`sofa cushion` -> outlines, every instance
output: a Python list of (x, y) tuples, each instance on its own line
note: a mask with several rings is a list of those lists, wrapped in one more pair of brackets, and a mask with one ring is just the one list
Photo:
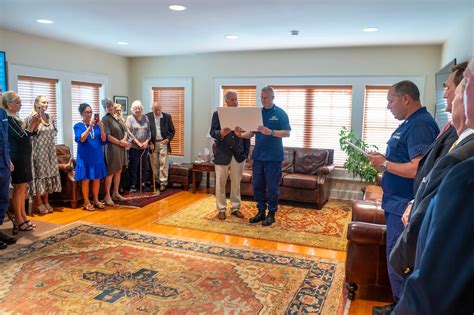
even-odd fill
[(282, 162), (282, 172), (289, 173), (293, 173), (294, 171), (294, 155), (295, 150), (294, 148), (286, 147), (284, 149), (284, 159)]
[[(247, 183), (251, 183), (252, 181), (252, 170), (245, 169), (244, 168), (242, 177), (241, 182)], [(229, 179), (230, 181), (230, 178)]]
[(311, 149), (301, 148), (296, 150), (295, 155), (295, 167), (294, 172), (297, 173), (315, 175), (320, 167), (324, 165), (328, 164), (328, 157), (329, 153), (328, 150), (320, 149)]
[(293, 174), (289, 174), (285, 175), (282, 179), (283, 183), (282, 182), (283, 186), (294, 188), (311, 189), (316, 189), (317, 185), (318, 176), (314, 175), (311, 175), (294, 173)]

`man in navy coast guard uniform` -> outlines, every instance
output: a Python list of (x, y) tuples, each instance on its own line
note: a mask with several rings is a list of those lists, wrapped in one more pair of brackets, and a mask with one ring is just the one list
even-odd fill
[[(390, 253), (404, 228), (401, 220), (402, 215), (408, 204), (414, 197), (413, 184), (419, 162), (439, 133), (439, 129), (434, 119), (421, 104), (419, 91), (416, 85), (410, 81), (402, 81), (393, 85), (389, 90), (387, 97), (388, 103), (387, 107), (397, 120), (404, 120), (395, 131), (387, 143), (386, 157), (378, 153), (372, 153), (368, 156), (371, 163), (375, 168), (384, 172), (382, 179), (383, 196), (382, 204), (385, 214), (385, 221), (387, 226), (386, 235), (387, 261)], [(400, 297), (403, 278), (394, 271), (390, 264), (388, 264), (388, 271), (394, 302), (398, 301)], [(374, 307), (374, 314), (389, 314), (396, 305), (392, 304), (384, 307)]]
[[(7, 114), (2, 105), (0, 108), (0, 225), (2, 225), (4, 220), (5, 212), (8, 211), (9, 201), (9, 193), (10, 173), (13, 169), (13, 165), (10, 160), (9, 150), (8, 135), (8, 123)], [(16, 239), (0, 232), (0, 249), (5, 249), (9, 245), (16, 243)], [(2, 89), (0, 85), (0, 100), (2, 96)]]
[[(275, 213), (278, 208), (278, 203), (280, 194), (279, 185), (281, 180), (282, 172), (281, 164), (284, 159), (284, 153), (283, 149), (282, 138), (290, 136), (290, 126), (288, 117), (284, 110), (273, 104), (274, 96), (274, 91), (269, 85), (261, 90), (262, 115), (263, 125), (257, 128), (255, 147), (253, 151), (253, 181), (254, 197), (257, 203), (257, 207), (258, 211), (257, 215), (249, 219), (249, 223), (257, 223), (263, 221), (262, 226), (271, 226), (275, 221)], [(268, 215), (265, 214), (268, 208)]]

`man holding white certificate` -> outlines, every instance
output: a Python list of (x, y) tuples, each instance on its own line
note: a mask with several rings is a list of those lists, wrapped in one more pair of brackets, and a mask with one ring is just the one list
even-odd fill
[[(242, 133), (242, 129), (237, 125), (233, 131), (227, 125), (221, 125), (220, 116), (217, 111), (213, 114), (210, 134), (215, 140), (215, 151), (214, 158), (216, 178), (216, 207), (218, 211), (218, 217), (221, 221), (226, 219), (226, 210), (227, 206), (226, 193), (226, 185), (227, 179), (230, 173), (231, 187), (230, 199), (231, 203), (231, 214), (239, 218), (244, 217), (240, 210), (241, 203), (240, 186), (244, 164), (249, 152), (250, 140), (241, 138)], [(225, 93), (224, 98), (228, 107), (238, 107), (238, 98), (236, 90), (230, 90)]]
[[(281, 180), (282, 172), (281, 164), (284, 158), (282, 138), (290, 136), (291, 129), (288, 116), (285, 111), (273, 103), (274, 97), (274, 91), (270, 86), (266, 86), (261, 91), (260, 99), (263, 106), (261, 110), (262, 114), (263, 125), (257, 128), (255, 147), (253, 151), (253, 162), (252, 181), (254, 192), (254, 197), (257, 203), (258, 214), (250, 219), (249, 223), (257, 223), (263, 221), (262, 226), (271, 226), (275, 221), (275, 214), (278, 209), (278, 204), (280, 193), (279, 185)], [(268, 208), (268, 215), (265, 214)]]

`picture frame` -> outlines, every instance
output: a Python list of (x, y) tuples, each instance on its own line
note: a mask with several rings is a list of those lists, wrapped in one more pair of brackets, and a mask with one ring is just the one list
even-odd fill
[(113, 96), (113, 102), (119, 104), (121, 104), (122, 108), (122, 114), (124, 115), (128, 115), (128, 97), (126, 96)]

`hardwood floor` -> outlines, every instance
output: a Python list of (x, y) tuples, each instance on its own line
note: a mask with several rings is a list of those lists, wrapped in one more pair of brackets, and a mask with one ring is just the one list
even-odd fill
[[(31, 219), (57, 224), (64, 225), (79, 221), (83, 221), (111, 226), (164, 234), (173, 236), (174, 235), (200, 240), (209, 241), (225, 244), (241, 246), (258, 249), (269, 250), (276, 250), (325, 258), (341, 261), (345, 261), (346, 256), (345, 252), (300, 245), (248, 238), (176, 227), (154, 224), (155, 221), (160, 218), (185, 207), (197, 201), (207, 197), (209, 190), (201, 189), (198, 193), (194, 194), (184, 191), (139, 209), (119, 207), (109, 207), (105, 210), (92, 212), (79, 209), (62, 208), (64, 210), (55, 212), (51, 214), (41, 216), (36, 215)], [(372, 306), (385, 304), (369, 301), (357, 300), (352, 302), (350, 314), (359, 315), (372, 313)]]

